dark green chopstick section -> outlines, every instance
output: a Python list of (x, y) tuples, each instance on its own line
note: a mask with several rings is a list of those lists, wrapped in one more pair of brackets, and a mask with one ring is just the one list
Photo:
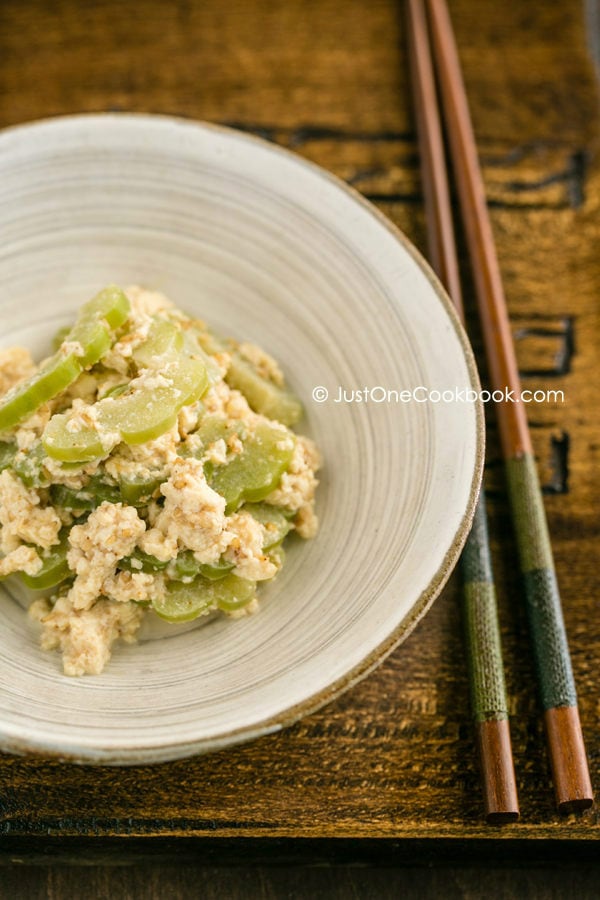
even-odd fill
[(541, 703), (545, 710), (557, 707), (573, 707), (577, 705), (576, 693), (547, 523), (535, 461), (531, 454), (525, 454), (521, 457), (507, 460), (506, 467), (510, 499), (524, 585), (526, 605)]
[(496, 595), (491, 564), (485, 500), (483, 487), (476, 508), (471, 530), (461, 556), (461, 569), (463, 580), (463, 616), (466, 640), (473, 717), (477, 723), (489, 721), (508, 719), (508, 710), (496, 600)]

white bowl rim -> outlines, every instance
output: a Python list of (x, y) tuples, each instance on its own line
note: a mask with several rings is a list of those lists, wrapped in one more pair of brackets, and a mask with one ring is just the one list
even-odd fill
[[(286, 708), (274, 716), (248, 726), (224, 732), (218, 740), (210, 739), (169, 743), (169, 754), (164, 756), (164, 744), (144, 745), (137, 759), (135, 748), (129, 748), (125, 753), (115, 748), (65, 748), (58, 738), (51, 743), (45, 740), (42, 746), (33, 739), (0, 737), (3, 751), (20, 755), (32, 755), (81, 764), (136, 765), (152, 762), (162, 762), (218, 750), (276, 732), (316, 711), (358, 683), (384, 661), (411, 633), (438, 597), (453, 571), (468, 536), (480, 493), (485, 459), (485, 420), (482, 400), (475, 401), (475, 442), (474, 463), (467, 506), (451, 543), (440, 565), (410, 611), (385, 639), (359, 663), (325, 688)], [(399, 227), (356, 189), (326, 169), (288, 149), (240, 128), (179, 116), (141, 112), (91, 112), (51, 116), (0, 128), (0, 147), (14, 136), (19, 138), (64, 124), (89, 122), (106, 123), (128, 120), (152, 126), (160, 122), (178, 128), (219, 132), (289, 159), (297, 165), (307, 168), (348, 195), (396, 239), (425, 275), (453, 328), (463, 353), (471, 387), (479, 396), (480, 380), (473, 351), (463, 325), (450, 298), (430, 265)]]

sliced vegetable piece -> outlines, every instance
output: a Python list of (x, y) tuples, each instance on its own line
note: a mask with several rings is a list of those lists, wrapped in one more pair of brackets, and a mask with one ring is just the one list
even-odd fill
[(201, 575), (210, 580), (217, 580), (227, 575), (234, 567), (233, 563), (226, 560), (222, 559), (213, 564), (200, 563), (195, 557), (192, 551), (181, 551), (176, 558), (169, 563), (168, 576), (175, 581), (192, 581), (196, 576)]
[(264, 526), (265, 530), (265, 541), (263, 544), (263, 550), (267, 551), (281, 543), (292, 527), (291, 523), (278, 508), (266, 503), (245, 504), (242, 510), (248, 512)]
[(79, 358), (72, 353), (65, 355), (60, 351), (46, 362), (36, 373), (7, 392), (0, 401), (0, 431), (13, 427), (49, 400), (67, 388), (81, 374), (82, 368)]
[(206, 369), (200, 361), (182, 357), (176, 361), (167, 364), (163, 370), (144, 384), (144, 378), (139, 379), (141, 387), (136, 387), (136, 381), (132, 382), (132, 390), (115, 399), (104, 400), (99, 403), (98, 417), (101, 429), (111, 432), (119, 431), (123, 440), (128, 444), (140, 444), (158, 437), (174, 425), (180, 409), (200, 398), (207, 387)]
[(152, 555), (144, 553), (141, 549), (136, 548), (131, 556), (123, 558), (119, 562), (119, 568), (127, 569), (128, 571), (137, 572), (154, 573), (163, 570), (169, 565), (169, 561), (162, 561)]
[(302, 418), (303, 410), (301, 403), (291, 392), (277, 385), (260, 375), (252, 364), (234, 351), (225, 379), (229, 386), (240, 391), (245, 397), (252, 409), (265, 416), (279, 421), (286, 425), (293, 425)]
[(83, 369), (96, 363), (113, 343), (113, 331), (121, 326), (126, 320), (130, 311), (130, 303), (123, 291), (115, 285), (109, 285), (81, 308), (76, 323), (65, 339), (65, 343), (75, 342), (80, 343), (83, 350), (83, 355), (79, 357)]
[(209, 445), (221, 439), (227, 441), (234, 434), (241, 438), (246, 432), (246, 427), (241, 420), (227, 420), (224, 416), (216, 414), (212, 414), (203, 416), (195, 433), (202, 442), (203, 448), (207, 449)]
[(169, 564), (168, 574), (169, 578), (178, 581), (186, 580), (190, 581), (197, 577), (200, 573), (201, 565), (194, 555), (192, 551), (182, 551)]
[(189, 621), (215, 609), (220, 609), (230, 612), (241, 608), (249, 603), (255, 595), (256, 583), (228, 575), (214, 582), (199, 575), (191, 584), (177, 583), (171, 584), (162, 598), (153, 600), (152, 605), (156, 613), (162, 618), (173, 623)]
[(67, 509), (86, 509), (91, 510), (95, 508), (96, 504), (91, 494), (85, 490), (76, 491), (63, 485), (56, 484), (51, 486), (50, 491), (51, 500), (53, 505)]
[(231, 361), (225, 379), (229, 386), (240, 391), (245, 397), (249, 405), (258, 413), (279, 421), (288, 426), (295, 424), (303, 417), (303, 406), (293, 393), (260, 375), (255, 366), (224, 341), (207, 330), (203, 331), (199, 329), (196, 332), (197, 339), (207, 354), (214, 354), (225, 351), (231, 354)]
[(224, 559), (220, 559), (219, 561), (213, 564), (200, 564), (200, 574), (210, 580), (218, 580), (226, 576), (234, 567), (233, 563)]
[(293, 435), (274, 425), (267, 423), (261, 423), (253, 430), (248, 432), (243, 440), (243, 448), (241, 452), (233, 456), (224, 464), (215, 466), (207, 479), (211, 487), (225, 498), (227, 503), (226, 510), (228, 514), (234, 511), (245, 501), (254, 502), (262, 500), (278, 485), (292, 458), (294, 447)]
[(69, 415), (60, 414), (52, 417), (43, 434), (43, 445), (48, 455), (59, 460), (84, 462), (104, 456), (117, 443), (121, 440), (131, 445), (143, 443), (159, 437), (175, 424), (179, 410), (184, 406), (200, 398), (207, 386), (206, 368), (200, 361), (182, 357), (175, 361), (168, 363), (160, 373), (152, 373), (150, 377), (143, 376), (131, 382), (128, 391), (117, 397), (104, 398), (93, 405), (93, 418), (97, 424), (95, 428), (86, 427), (79, 430), (71, 430)]
[(165, 479), (164, 476), (159, 475), (145, 477), (141, 476), (121, 476), (119, 479), (119, 488), (122, 499), (126, 504), (134, 506), (141, 506), (147, 504)]
[(252, 581), (248, 581), (233, 575), (230, 575), (220, 581), (214, 582), (215, 586), (220, 587), (220, 592), (217, 601), (217, 605), (220, 610), (226, 612), (234, 612), (246, 606), (254, 599), (256, 592), (256, 583)]
[[(130, 302), (121, 288), (113, 284), (103, 289), (90, 301), (81, 308), (78, 320), (71, 334), (76, 334), (76, 329), (82, 320), (97, 318), (105, 319), (111, 329), (115, 330), (121, 327), (127, 319), (131, 310)], [(76, 336), (69, 339), (77, 340)]]
[(46, 402), (64, 390), (75, 381), (84, 368), (97, 362), (112, 343), (111, 328), (116, 328), (125, 321), (129, 312), (129, 302), (123, 292), (111, 285), (82, 307), (76, 323), (57, 352), (45, 362), (43, 366), (29, 378), (12, 388), (0, 401), (0, 431), (13, 427)]
[(200, 359), (206, 367), (209, 384), (211, 386), (221, 380), (221, 369), (202, 346), (198, 332), (196, 328), (191, 328), (186, 331), (184, 337), (184, 346), (187, 353), (191, 356)]
[(111, 388), (102, 395), (102, 399), (109, 397), (117, 397), (126, 392), (129, 387), (129, 382), (117, 385)]
[(135, 349), (133, 350), (132, 357), (138, 368), (156, 367), (164, 365), (165, 361), (174, 359), (181, 350), (183, 345), (183, 335), (180, 329), (173, 323), (165, 319), (155, 317), (150, 328), (147, 339)]
[(50, 489), (50, 495), (53, 505), (67, 509), (94, 509), (103, 502), (117, 503), (121, 501), (121, 495), (117, 487), (107, 484), (93, 476), (83, 489), (77, 490), (58, 484), (53, 484)]
[(61, 583), (73, 574), (68, 566), (67, 553), (69, 548), (68, 537), (68, 529), (60, 532), (60, 542), (57, 546), (53, 547), (42, 556), (42, 568), (34, 575), (29, 575), (23, 572), (20, 573), (20, 578), (27, 587), (35, 590), (48, 589)]
[(69, 430), (70, 417), (66, 414), (55, 414), (47, 424), (42, 437), (42, 444), (47, 455), (62, 462), (79, 464), (92, 461), (103, 456), (105, 452), (100, 435), (97, 431), (89, 427), (74, 431)]
[(46, 487), (50, 484), (50, 480), (43, 467), (43, 460), (47, 457), (40, 440), (36, 442), (26, 451), (20, 451), (15, 457), (12, 464), (13, 471), (17, 474), (26, 487), (37, 489), (41, 487)]

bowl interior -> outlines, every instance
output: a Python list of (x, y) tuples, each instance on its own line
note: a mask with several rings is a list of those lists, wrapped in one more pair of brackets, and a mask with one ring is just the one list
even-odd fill
[[(218, 747), (280, 726), (354, 681), (411, 629), (443, 582), (463, 540), (479, 480), (482, 458), (481, 409), (473, 403), (398, 402), (387, 390), (477, 388), (477, 376), (466, 341), (434, 280), (413, 252), (373, 211), (321, 171), (271, 146), (230, 131), (157, 117), (93, 116), (57, 120), (7, 131), (0, 139), (0, 309), (3, 346), (21, 343), (44, 355), (54, 330), (105, 283), (140, 283), (165, 292), (182, 308), (205, 319), (220, 332), (259, 343), (281, 362), (291, 385), (305, 402), (306, 418), (299, 428), (315, 438), (325, 458), (317, 506), (322, 528), (314, 542), (293, 541), (281, 576), (262, 589), (263, 602), (257, 615), (240, 621), (217, 619), (201, 629), (132, 647), (118, 646), (104, 675), (68, 680), (61, 674), (59, 656), (40, 652), (36, 633), (17, 604), (4, 597), (0, 606), (1, 741), (6, 749), (40, 749), (105, 762), (153, 761)], [(330, 391), (326, 403), (311, 399), (316, 385)], [(368, 403), (350, 392), (379, 387)], [(354, 402), (338, 402), (340, 389), (346, 390)]]

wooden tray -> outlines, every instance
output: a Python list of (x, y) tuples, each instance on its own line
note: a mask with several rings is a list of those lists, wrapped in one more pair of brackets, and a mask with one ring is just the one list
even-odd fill
[[(5, 858), (55, 854), (63, 858), (188, 853), (228, 861), (251, 854), (268, 858), (418, 859), (509, 853), (530, 862), (537, 853), (578, 858), (595, 851), (600, 828), (596, 811), (563, 819), (555, 813), (533, 676), (491, 407), (487, 475), (522, 821), (500, 830), (484, 826), (469, 713), (457, 583), (454, 579), (409, 640), (379, 670), (337, 702), (282, 733), (220, 754), (153, 767), (121, 769), (77, 767), (44, 760), (0, 756), (0, 850)], [(124, 4), (109, 0), (89, 4), (8, 0), (0, 9), (0, 122), (2, 126), (55, 114), (116, 109), (167, 113), (236, 124), (292, 148), (342, 176), (378, 204), (419, 246), (424, 246), (424, 223), (400, 9), (395, 2), (346, 1), (254, 0)], [(563, 390), (566, 400), (530, 405), (529, 414), (542, 475), (593, 778), (599, 786), (600, 752), (598, 658), (600, 651), (598, 532), (600, 437), (596, 391), (600, 336), (600, 169), (595, 153), (599, 138), (598, 94), (581, 3), (532, 0), (524, 6), (483, 0), (452, 0), (451, 7), (464, 67), (525, 387)]]

